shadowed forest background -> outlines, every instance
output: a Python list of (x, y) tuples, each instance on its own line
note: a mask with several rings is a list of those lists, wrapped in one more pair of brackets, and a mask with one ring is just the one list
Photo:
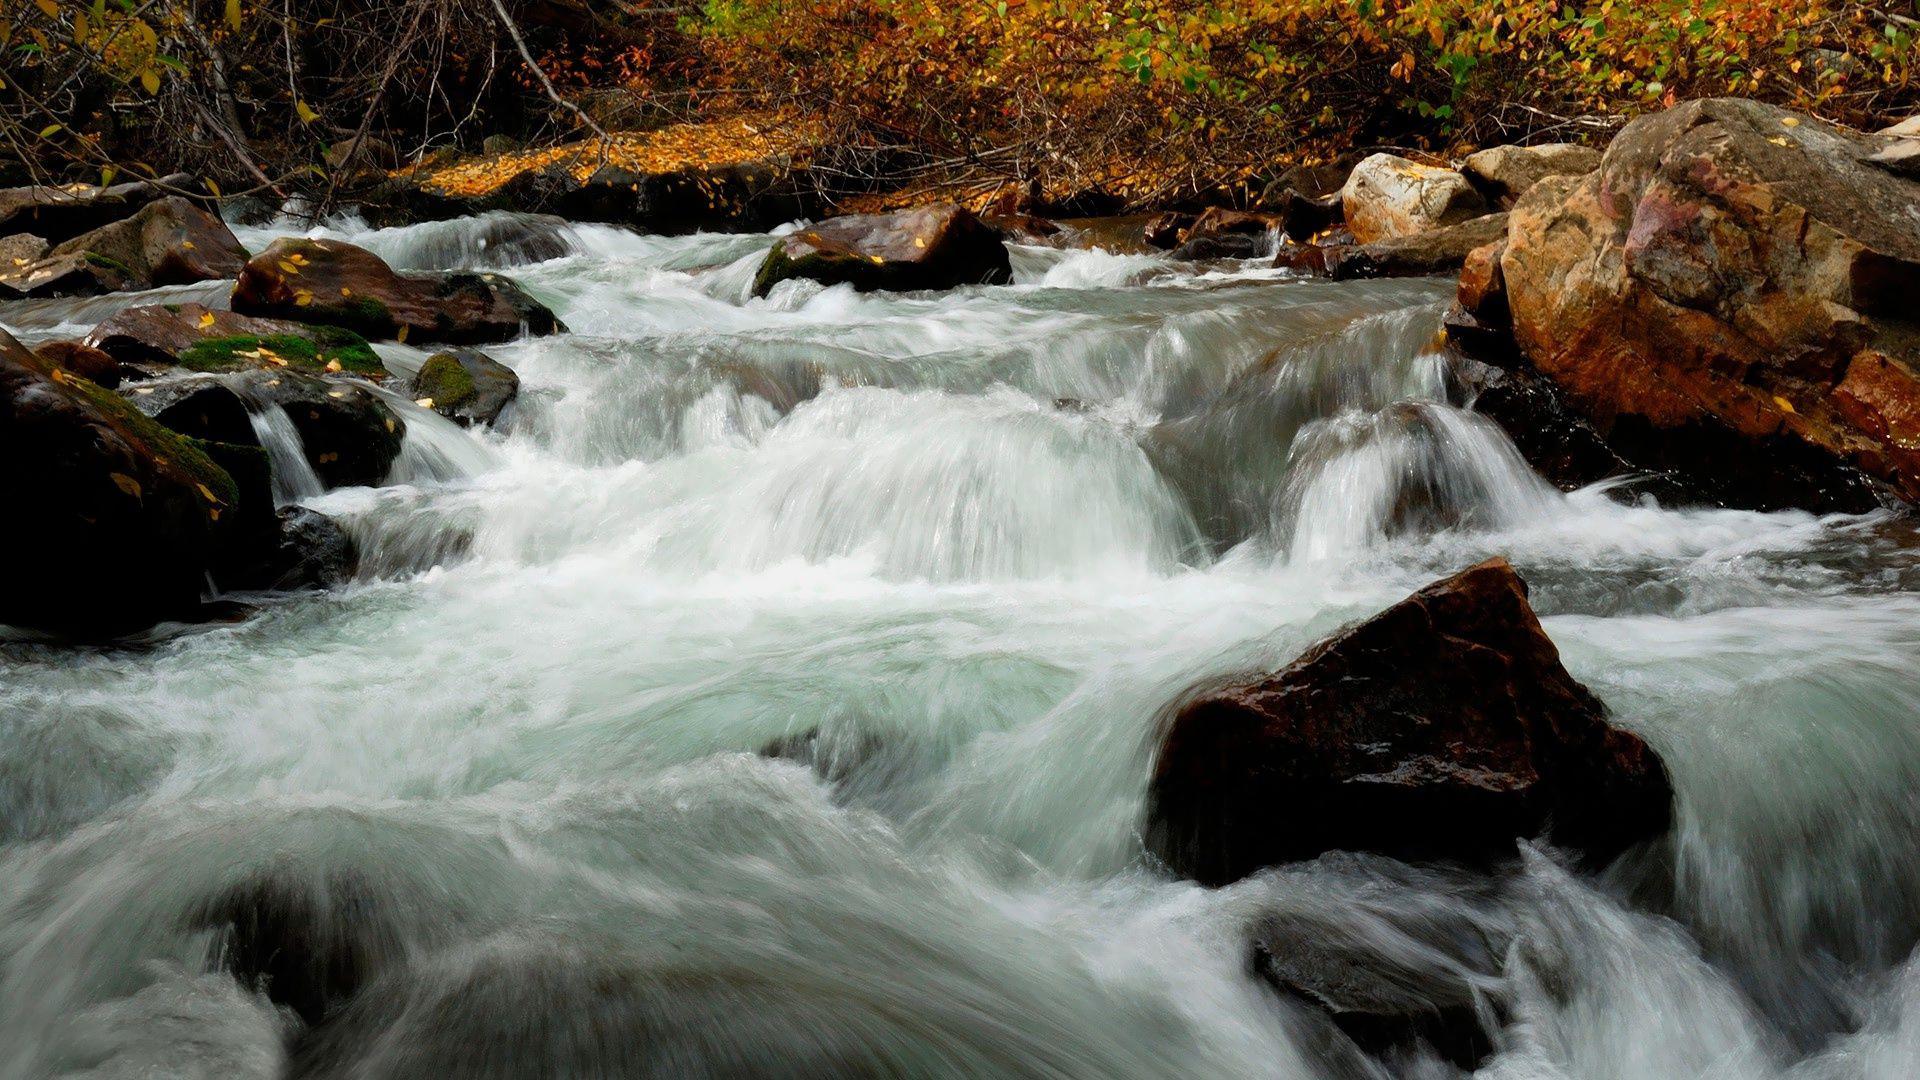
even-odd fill
[(703, 5), (594, 0), (31, 0), (0, 14), (0, 183), (75, 182), (185, 172), (224, 193), (301, 194), (332, 204), (399, 170), (433, 170), (466, 159), (458, 184), (471, 193), (568, 143), (574, 159), (652, 167), (769, 159), (797, 161), (833, 201), (860, 193), (935, 189), (976, 204), (992, 198), (1070, 207), (1092, 195), (1104, 211), (1201, 200), (1248, 202), (1283, 168), (1385, 149), (1444, 156), (1507, 141), (1604, 139), (1634, 116), (1689, 97), (1737, 94), (1865, 128), (1914, 108), (1920, 7), (1910, 0), (1605, 0), (1596, 4), (1519, 0), (709, 0)]

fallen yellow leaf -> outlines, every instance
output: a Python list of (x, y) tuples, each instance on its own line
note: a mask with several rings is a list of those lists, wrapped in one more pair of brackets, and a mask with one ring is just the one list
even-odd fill
[(138, 481), (124, 473), (112, 472), (110, 478), (118, 488), (128, 495), (137, 499), (142, 496), (142, 488)]

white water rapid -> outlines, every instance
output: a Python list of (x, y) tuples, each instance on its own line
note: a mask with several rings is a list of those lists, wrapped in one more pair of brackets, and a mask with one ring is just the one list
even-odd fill
[[(1305, 1006), (1271, 992), (1249, 966), (1249, 928), (1271, 921), (1314, 926), (1383, 964), (1443, 969), (1475, 983), (1497, 1021), (1488, 1080), (1911, 1080), (1920, 1061), (1920, 537), (1902, 520), (1667, 509), (1549, 488), (1488, 422), (1445, 404), (1434, 337), (1449, 285), (1429, 280), (1332, 283), (1098, 251), (1015, 247), (1016, 284), (923, 295), (863, 295), (796, 282), (747, 298), (767, 236), (658, 237), (493, 217), (373, 232), (350, 220), (331, 229), (405, 267), (498, 264), (552, 305), (574, 332), (488, 349), (524, 381), (502, 431), (460, 431), (417, 409), (390, 485), (317, 494), (313, 478), (282, 477), (280, 493), (341, 519), (366, 556), (347, 588), (272, 598), (248, 621), (105, 648), (0, 643), (0, 1080), (736, 1077), (1227, 1078), (1450, 1077), (1458, 1070), (1430, 1052), (1377, 1061), (1328, 1055)], [(1337, 854), (1208, 891), (1152, 866), (1138, 837), (1162, 708), (1196, 681), (1279, 666), (1324, 634), (1491, 553), (1513, 559), (1569, 669), (1666, 758), (1679, 796), (1674, 834), (1595, 876), (1542, 846), (1493, 879)], [(214, 924), (257, 899), (359, 993), (319, 1028), (226, 975)], [(0, 321), (29, 339), (83, 332), (127, 299), (0, 306)], [(426, 354), (382, 345), (397, 371)], [(166, 293), (218, 301), (218, 286)]]

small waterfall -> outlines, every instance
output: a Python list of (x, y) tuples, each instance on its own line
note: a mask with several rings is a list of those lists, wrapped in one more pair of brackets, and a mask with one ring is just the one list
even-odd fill
[(237, 395), (245, 406), (258, 443), (268, 456), (273, 493), (276, 507), (297, 503), (324, 493), (326, 488), (306, 455), (303, 439), (284, 408), (261, 393), (255, 386), (255, 380), (245, 373), (220, 377), (220, 381)]
[(416, 404), (390, 389), (377, 385), (372, 388), (406, 423), (406, 436), (385, 481), (389, 485), (442, 484), (468, 478), (488, 470), (497, 463), (496, 455), (474, 434), (433, 411)]

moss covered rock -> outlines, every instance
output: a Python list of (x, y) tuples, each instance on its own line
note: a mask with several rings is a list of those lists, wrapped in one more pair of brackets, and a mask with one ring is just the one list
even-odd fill
[(386, 373), (380, 358), (362, 336), (340, 327), (255, 318), (198, 304), (173, 304), (136, 307), (120, 312), (96, 327), (86, 342), (124, 364), (156, 372), (176, 365), (200, 372), (224, 372), (263, 368), (288, 368), (316, 373), (342, 372), (380, 378)]
[(839, 217), (778, 240), (755, 276), (754, 295), (765, 296), (779, 282), (793, 278), (806, 278), (828, 284), (850, 284), (858, 291), (910, 291), (946, 289), (968, 284), (1005, 284), (1012, 280), (1009, 255), (1000, 234), (960, 206), (943, 205), (922, 207), (898, 213)]
[(476, 350), (455, 350), (436, 354), (425, 362), (413, 382), (411, 392), (417, 403), (465, 426), (477, 423), (493, 424), (518, 394), (519, 378), (511, 369)]
[(15, 570), (0, 596), (0, 622), (78, 635), (110, 635), (138, 630), (159, 621), (191, 614), (198, 606), (209, 571), (220, 562), (241, 498), (232, 477), (194, 444), (148, 418), (117, 395), (48, 363), (0, 330), (0, 498), (11, 525), (0, 533), (0, 561)]
[(374, 340), (397, 340), (419, 343), (476, 344), (510, 340), (524, 333), (535, 335), (563, 332), (565, 327), (550, 310), (505, 276), (484, 272), (398, 273), (370, 251), (337, 241), (305, 238), (282, 238), (248, 263), (236, 282), (232, 307), (243, 314), (321, 323), (343, 327)]

